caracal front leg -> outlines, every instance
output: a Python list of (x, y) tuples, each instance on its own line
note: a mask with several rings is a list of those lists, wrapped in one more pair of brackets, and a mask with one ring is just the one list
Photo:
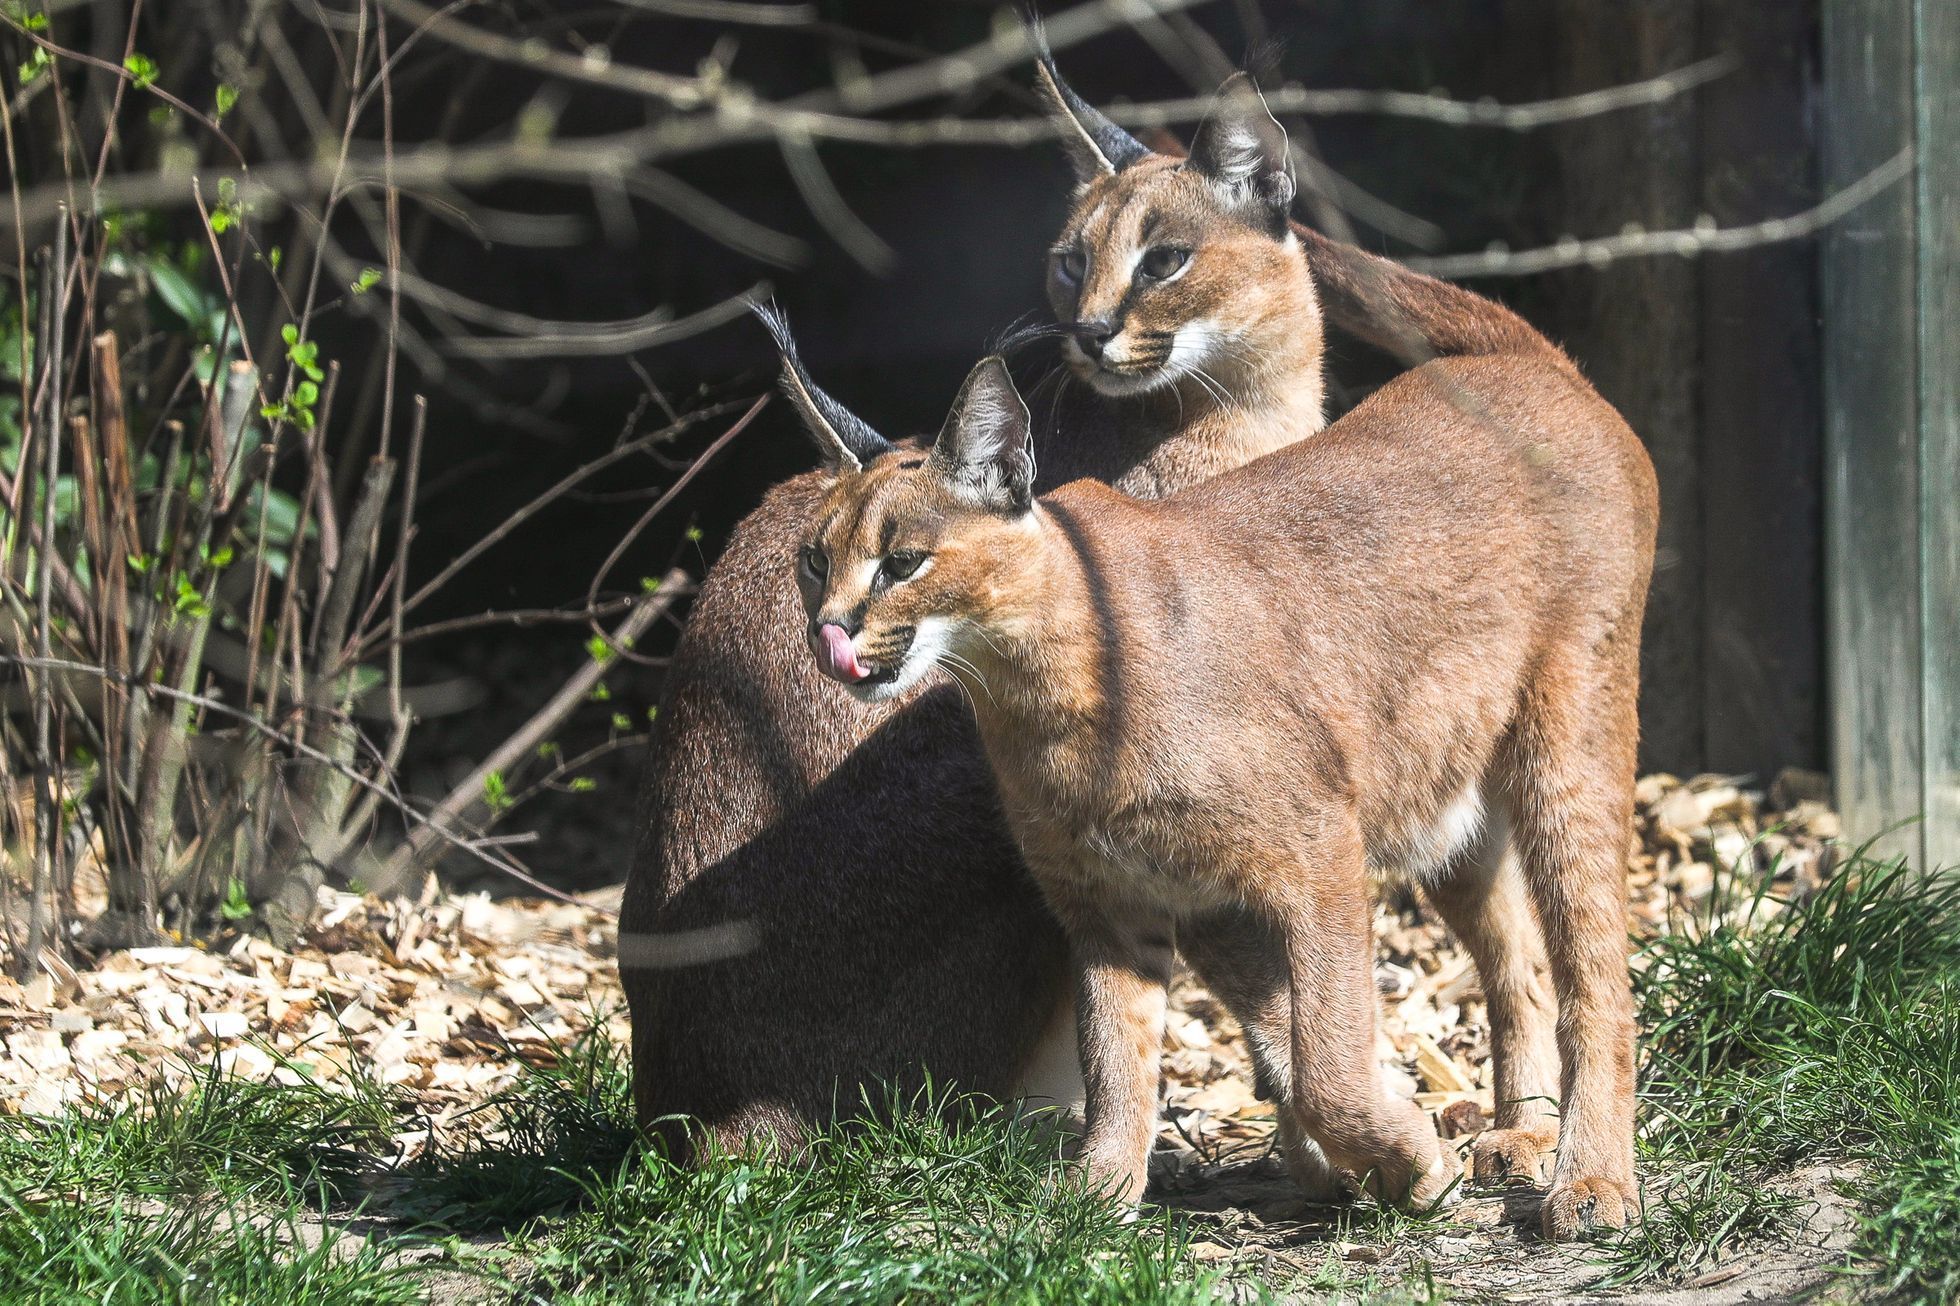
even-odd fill
[(1346, 1176), (1333, 1168), (1318, 1144), (1301, 1128), (1287, 1087), (1292, 1081), (1291, 1001), (1284, 933), (1268, 919), (1247, 909), (1234, 907), (1179, 922), (1177, 949), (1211, 993), (1223, 1001), (1242, 1027), (1253, 1064), (1258, 1095), (1274, 1104), (1282, 1156), (1292, 1178), (1309, 1202), (1332, 1203), (1348, 1200), (1354, 1191)]
[(1117, 918), (1104, 913), (1063, 911), (1075, 970), (1079, 1046), (1086, 1096), (1084, 1137), (1077, 1156), (1094, 1186), (1129, 1204), (1141, 1200), (1147, 1181), (1147, 1162), (1157, 1123), (1162, 1041), (1173, 952), (1170, 921), (1159, 918)]
[(1457, 1168), (1424, 1111), (1388, 1092), (1375, 1054), (1379, 1004), (1373, 971), (1372, 890), (1363, 862), (1358, 831), (1334, 841), (1325, 840), (1304, 865), (1290, 869), (1283, 912), (1291, 1015), (1291, 1082), (1287, 1086), (1298, 1122), (1334, 1165), (1358, 1175), (1378, 1199), (1419, 1208), (1443, 1198), (1457, 1178)]

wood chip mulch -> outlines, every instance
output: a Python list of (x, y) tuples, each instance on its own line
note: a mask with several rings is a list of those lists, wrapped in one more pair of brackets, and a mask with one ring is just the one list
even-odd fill
[[(565, 902), (430, 894), (418, 902), (322, 891), (322, 918), (291, 952), (244, 934), (219, 947), (170, 946), (117, 951), (78, 971), (54, 962), (26, 983), (0, 977), (0, 1112), (56, 1113), (69, 1104), (106, 1099), (153, 1078), (201, 1073), (212, 1065), (246, 1076), (337, 1084), (366, 1075), (410, 1093), (440, 1137), (530, 1063), (545, 1063), (596, 1024), (623, 1047), (627, 1033), (614, 961), (616, 889)], [(1829, 876), (1838, 829), (1819, 778), (1793, 773), (1761, 793), (1724, 777), (1649, 776), (1639, 783), (1637, 834), (1629, 854), (1629, 924), (1637, 934), (1708, 927), (1768, 878), (1777, 898), (1802, 897)], [(1383, 1012), (1379, 1051), (1392, 1085), (1435, 1114), (1447, 1136), (1478, 1132), (1492, 1109), (1488, 1027), (1469, 957), (1414, 899), (1391, 890), (1376, 919)], [(1254, 1098), (1244, 1041), (1221, 1005), (1186, 975), (1177, 983), (1165, 1045), (1164, 1143), (1206, 1163), (1270, 1147), (1272, 1109)]]

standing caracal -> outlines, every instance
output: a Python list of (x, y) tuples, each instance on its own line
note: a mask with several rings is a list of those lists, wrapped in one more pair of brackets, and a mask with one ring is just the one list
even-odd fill
[[(1390, 1199), (1426, 1203), (1448, 1191), (1456, 1169), (1421, 1110), (1386, 1093), (1376, 1064), (1370, 866), (1410, 877), (1444, 902), (1477, 961), (1494, 1011), (1530, 998), (1537, 958), (1547, 958), (1558, 1005), (1558, 1154), (1542, 1223), (1555, 1238), (1633, 1216), (1634, 1041), (1626, 952), (1624, 874), (1635, 764), (1637, 659), (1658, 514), (1655, 474), (1636, 436), (1551, 345), (1512, 354), (1442, 358), (1403, 374), (1320, 434), (1153, 503), (1083, 480), (1035, 498), (1029, 414), (998, 357), (976, 366), (929, 453), (892, 447), (808, 380), (779, 319), (766, 316), (785, 351), (785, 390), (824, 450), (828, 479), (796, 564), (817, 666), (865, 703), (893, 699), (942, 666), (965, 685), (1013, 835), (1069, 939), (1088, 1112), (1081, 1157), (1093, 1177), (1132, 1201), (1144, 1191), (1172, 949), (1184, 952), (1242, 1022), (1297, 1167), (1312, 1181), (1324, 1157)], [(1529, 908), (1498, 887), (1505, 843), (1515, 845)], [(1490, 1155), (1539, 1147), (1536, 1129), (1494, 1130)]]

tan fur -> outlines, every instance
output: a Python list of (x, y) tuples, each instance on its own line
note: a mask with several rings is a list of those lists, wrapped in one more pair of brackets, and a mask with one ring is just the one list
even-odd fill
[[(1010, 1098), (1026, 1086), (1065, 996), (1065, 941), (1014, 850), (959, 690), (939, 674), (873, 712), (830, 693), (791, 631), (801, 617), (794, 558), (822, 485), (814, 473), (776, 487), (740, 526), (705, 581), (669, 670), (644, 780), (640, 831), (621, 915), (621, 977), (632, 1015), (636, 1110), (642, 1123), (689, 1147), (679, 1116), (731, 1147), (762, 1131), (792, 1142), (813, 1124), (882, 1104), (887, 1085), (909, 1098), (926, 1082)], [(1203, 378), (1165, 374), (1148, 392), (1110, 397), (1068, 372), (1036, 391), (1044, 486), (1092, 476), (1146, 497), (1190, 485), (1310, 434), (1322, 427), (1322, 331), (1310, 276), (1298, 249), (1233, 217), (1161, 161), (1093, 181), (1080, 195), (1061, 239), (1088, 247), (1098, 274), (1134, 260), (1142, 230), (1162, 226), (1196, 250), (1189, 277), (1137, 300), (1137, 323), (1175, 332), (1186, 313), (1224, 324), (1222, 356), (1204, 364), (1232, 385), (1225, 404)], [(704, 962), (693, 940), (739, 940)], [(1073, 296), (1053, 292), (1059, 321), (1076, 319)], [(1256, 285), (1234, 270), (1259, 268)]]
[[(1152, 1123), (1165, 983), (1174, 945), (1196, 957), (1241, 1019), (1289, 1127), (1390, 1198), (1426, 1202), (1445, 1191), (1455, 1170), (1419, 1110), (1386, 1094), (1375, 1062), (1369, 867), (1431, 849), (1438, 864), (1415, 868), (1471, 949), (1491, 990), (1508, 1101), (1495, 1156), (1537, 1145), (1550, 1066), (1544, 975), (1557, 995), (1558, 1159), (1543, 1219), (1551, 1235), (1633, 1215), (1633, 1033), (1623, 925), (1624, 851), (1630, 827), (1639, 624), (1652, 562), (1658, 499), (1651, 465), (1631, 430), (1546, 343), (1513, 353), (1437, 360), (1399, 378), (1324, 433), (1153, 504), (1079, 481), (1021, 511), (1002, 495), (975, 502), (976, 463), (1014, 452), (1028, 433), (1007, 408), (1012, 383), (992, 360), (976, 370), (930, 459), (890, 455), (835, 479), (815, 512), (808, 547), (827, 561), (804, 585), (812, 632), (836, 622), (879, 676), (852, 691), (873, 700), (935, 658), (962, 676), (1015, 838), (1070, 938), (1089, 1111), (1084, 1163), (1123, 1197), (1140, 1196)], [(866, 584), (880, 559), (902, 549), (929, 559), (913, 580)], [(1496, 811), (1468, 838), (1467, 794)], [(1517, 847), (1515, 878), (1500, 849)]]

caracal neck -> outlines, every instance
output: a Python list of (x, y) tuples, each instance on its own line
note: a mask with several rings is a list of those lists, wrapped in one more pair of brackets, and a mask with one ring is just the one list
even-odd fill
[(1213, 387), (1187, 377), (1162, 390), (1132, 397), (1100, 397), (1126, 443), (1138, 452), (1132, 470), (1110, 483), (1125, 494), (1158, 499), (1312, 435), (1325, 427), (1323, 378), (1318, 348), (1285, 370), (1238, 371), (1222, 380), (1223, 398)]
[[(1010, 752), (1036, 751), (1072, 736), (1091, 734), (1104, 705), (1099, 648), (1113, 637), (1108, 593), (1101, 593), (1088, 573), (1099, 535), (1070, 504), (1037, 504), (1028, 520), (1028, 535), (1013, 548), (1001, 551), (1002, 562), (992, 584), (990, 610), (973, 615), (972, 636), (958, 651), (979, 673), (985, 689), (969, 696), (989, 752), (1004, 744)], [(1082, 492), (1121, 503), (1121, 497), (1107, 487), (1086, 483), (1070, 489), (1068, 499)]]

